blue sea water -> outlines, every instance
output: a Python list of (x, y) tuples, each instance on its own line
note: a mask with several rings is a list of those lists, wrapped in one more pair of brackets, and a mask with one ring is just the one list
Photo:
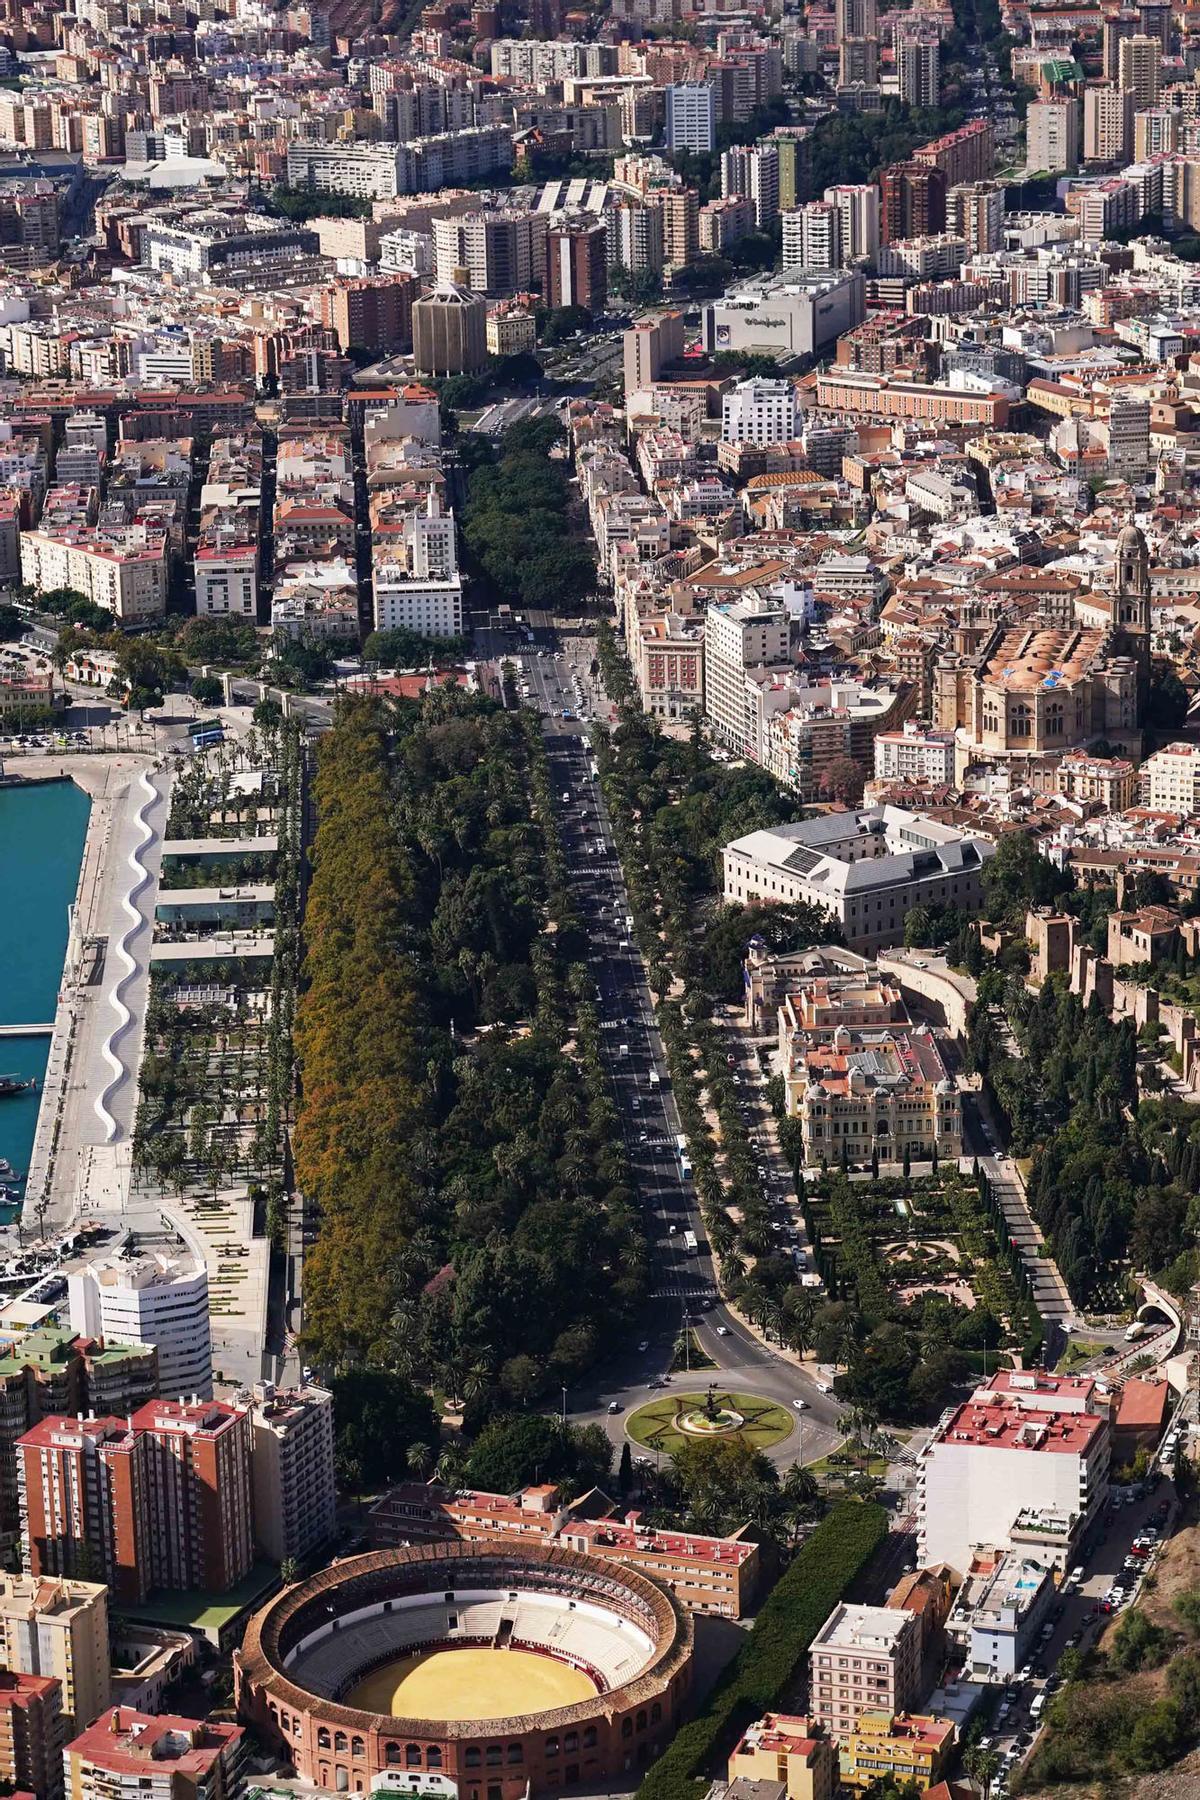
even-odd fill
[[(53, 1019), (67, 942), (69, 905), (75, 896), (91, 801), (72, 781), (65, 781), (0, 788), (0, 1024), (49, 1022)], [(21, 1172), (27, 1171), (41, 1092), (28, 1092), (0, 1100), (0, 1155)], [(0, 1038), (0, 1074), (42, 1078), (48, 1057), (50, 1037)]]

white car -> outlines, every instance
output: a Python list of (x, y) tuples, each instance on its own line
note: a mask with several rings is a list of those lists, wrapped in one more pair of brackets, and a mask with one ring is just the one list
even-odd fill
[(716, 1327), (716, 1334), (723, 1337), (729, 1335), (728, 1328), (722, 1325)]
[(802, 1399), (797, 1398), (792, 1401), (792, 1405), (794, 1409), (801, 1412), (808, 1409), (808, 1403)]

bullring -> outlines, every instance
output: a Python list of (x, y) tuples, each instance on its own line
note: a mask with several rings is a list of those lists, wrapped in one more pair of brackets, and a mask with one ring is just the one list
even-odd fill
[[(664, 1749), (682, 1721), (692, 1669), (692, 1622), (669, 1594), (642, 1573), (556, 1546), (497, 1544), (446, 1543), (374, 1552), (335, 1565), (277, 1594), (252, 1620), (235, 1663), (239, 1710), (292, 1762), (300, 1778), (336, 1792), (367, 1792), (379, 1773), (432, 1774), (455, 1783), (460, 1800), (511, 1800), (601, 1780), (646, 1764)], [(414, 1717), (374, 1709), (386, 1695), (405, 1704), (415, 1693), (423, 1702)]]

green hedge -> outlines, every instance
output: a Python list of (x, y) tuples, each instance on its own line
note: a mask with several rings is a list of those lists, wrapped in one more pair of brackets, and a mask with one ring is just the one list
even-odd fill
[(880, 1506), (847, 1499), (837, 1504), (815, 1530), (768, 1597), (744, 1645), (711, 1694), (703, 1713), (680, 1731), (667, 1752), (650, 1768), (638, 1791), (638, 1800), (697, 1800), (697, 1774), (709, 1778), (723, 1771), (724, 1761), (745, 1726), (783, 1700), (816, 1633), (881, 1543), (887, 1531), (887, 1513)]

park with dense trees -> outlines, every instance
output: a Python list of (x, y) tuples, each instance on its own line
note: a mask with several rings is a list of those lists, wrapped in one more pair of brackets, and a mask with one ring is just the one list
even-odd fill
[(304, 1095), (296, 1136), (297, 1178), (322, 1220), (306, 1269), (306, 1343), (313, 1356), (335, 1370), (364, 1362), (400, 1369), (481, 1420), (493, 1406), (522, 1405), (577, 1378), (636, 1310), (645, 1291), (646, 1247), (586, 988), (574, 962), (583, 946), (554, 829), (544, 752), (536, 724), (448, 686), (414, 702), (346, 701), (319, 749), (315, 789), (318, 817), (306, 926), (306, 984), (296, 1026)]
[(568, 464), (558, 452), (566, 434), (556, 418), (521, 421), (507, 430), (496, 449), (488, 438), (477, 436), (461, 439), (457, 450), (460, 463), (469, 470), (465, 505), (460, 509), (460, 524), (471, 574), (486, 583), (498, 601), (529, 608), (572, 611), (595, 590), (595, 561), (589, 542), (571, 532)]

